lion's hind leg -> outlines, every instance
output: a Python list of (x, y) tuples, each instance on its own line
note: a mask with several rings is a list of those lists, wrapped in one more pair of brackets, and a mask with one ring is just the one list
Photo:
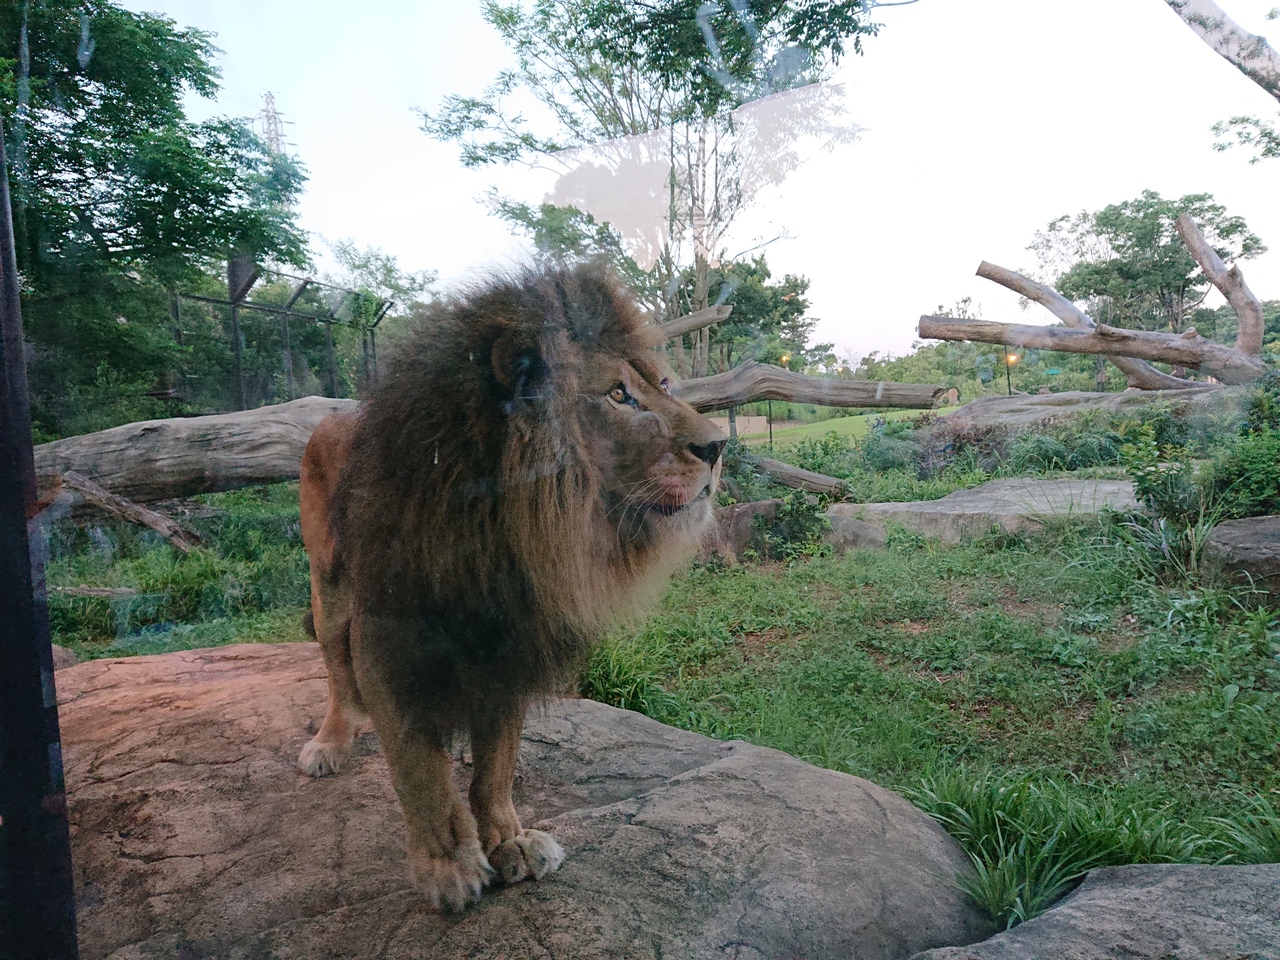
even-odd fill
[(356, 737), (366, 717), (356, 683), (350, 652), (350, 622), (345, 621), (335, 627), (326, 628), (326, 635), (319, 638), (328, 673), (328, 703), (325, 717), (317, 734), (302, 748), (297, 765), (306, 774), (316, 777), (339, 773), (350, 757)]
[(473, 777), (469, 793), (469, 802), (477, 823), (479, 838), (492, 866), (504, 883), (514, 883), (527, 878), (538, 879), (557, 869), (565, 859), (564, 850), (551, 835), (542, 831), (522, 828), (514, 808), (512, 792), (525, 713), (524, 704), (518, 704), (503, 710), (481, 708), (472, 712), (472, 729)]

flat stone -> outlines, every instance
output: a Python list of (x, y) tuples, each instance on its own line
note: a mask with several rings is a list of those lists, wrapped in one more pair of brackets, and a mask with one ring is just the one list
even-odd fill
[(947, 543), (955, 543), (989, 534), (993, 529), (1013, 533), (1040, 528), (1049, 517), (1091, 517), (1109, 509), (1123, 512), (1141, 509), (1129, 481), (1068, 478), (1054, 479), (1010, 478), (991, 481), (970, 489), (955, 491), (938, 500), (895, 503), (837, 504), (828, 509), (828, 517), (857, 519), (882, 531), (894, 524)]
[(730, 562), (735, 562), (747, 547), (754, 528), (754, 520), (756, 516), (774, 517), (782, 502), (779, 498), (733, 504), (717, 508), (715, 512), (715, 523), (710, 533), (703, 542), (699, 556), (700, 560), (706, 561), (717, 555)]
[(1037, 957), (1064, 960), (1275, 960), (1280, 956), (1280, 864), (1249, 866), (1161, 865), (1104, 868), (1092, 871), (1078, 889), (1041, 916), (974, 946), (929, 950), (913, 960), (1030, 960)]
[(57, 673), (70, 805), (82, 955), (87, 960), (402, 958), (905, 958), (930, 947), (973, 942), (991, 932), (980, 912), (954, 886), (968, 859), (936, 823), (901, 798), (864, 780), (816, 768), (776, 751), (737, 742), (723, 743), (587, 700), (553, 701), (526, 726), (516, 793), (517, 810), (527, 826), (542, 818), (570, 853), (560, 871), (542, 880), (487, 892), (481, 903), (457, 917), (431, 913), (407, 882), (403, 822), (375, 736), (362, 736), (352, 767), (336, 777), (313, 781), (293, 765), (324, 707), (325, 672), (316, 644), (239, 645), (149, 657), (89, 662)]
[(1280, 595), (1280, 516), (1267, 516), (1236, 520), (1223, 521), (1214, 526), (1204, 543), (1204, 558), (1229, 573), (1275, 595)]

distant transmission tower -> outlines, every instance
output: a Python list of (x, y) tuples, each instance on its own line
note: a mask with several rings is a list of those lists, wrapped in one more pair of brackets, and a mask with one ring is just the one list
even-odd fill
[(264, 106), (259, 115), (262, 137), (268, 148), (275, 154), (283, 154), (285, 148), (282, 116), (276, 108), (274, 96), (270, 91), (263, 94)]

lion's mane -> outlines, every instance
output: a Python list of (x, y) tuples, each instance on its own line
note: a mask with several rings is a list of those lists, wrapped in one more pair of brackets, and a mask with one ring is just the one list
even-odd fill
[(485, 284), (433, 307), (396, 351), (360, 416), (344, 476), (335, 496), (333, 521), (338, 573), (348, 585), (357, 615), (379, 618), (380, 635), (397, 639), (371, 654), (387, 662), (386, 670), (415, 685), (413, 698), (439, 727), (452, 726), (477, 698), (539, 696), (561, 681), (612, 617), (684, 557), (693, 543), (670, 537), (658, 541), (627, 535), (608, 514), (602, 490), (602, 457), (610, 456), (614, 438), (591, 436), (575, 412), (585, 362), (599, 350), (624, 358), (644, 355), (651, 344), (635, 304), (605, 270), (527, 271)]

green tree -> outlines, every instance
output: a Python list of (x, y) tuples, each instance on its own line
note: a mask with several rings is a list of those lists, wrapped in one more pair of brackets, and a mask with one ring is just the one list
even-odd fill
[(1208, 194), (1192, 194), (1168, 201), (1154, 191), (1145, 190), (1139, 198), (1110, 206), (1096, 212), (1059, 217), (1038, 233), (1028, 249), (1037, 254), (1043, 272), (1063, 294), (1076, 301), (1088, 301), (1097, 321), (1134, 329), (1182, 332), (1210, 289), (1210, 284), (1177, 234), (1174, 223), (1181, 213), (1190, 213), (1218, 254), (1228, 262), (1256, 256), (1266, 249), (1241, 216), (1232, 216)]
[(5, 124), (26, 329), (36, 352), (30, 369), (37, 429), (53, 434), (156, 411), (142, 397), (164, 383), (183, 358), (172, 294), (178, 286), (198, 285), (231, 254), (250, 253), (264, 260), (298, 264), (306, 262), (305, 240), (289, 207), (305, 181), (301, 168), (291, 159), (270, 153), (244, 121), (219, 118), (196, 124), (185, 116), (181, 100), (189, 92), (211, 97), (218, 87), (211, 36), (157, 15), (130, 12), (107, 0), (25, 0), (0, 6), (0, 111)]
[(710, 328), (711, 354), (715, 369), (720, 373), (749, 359), (782, 365), (798, 370), (831, 365), (833, 344), (810, 345), (810, 339), (819, 320), (807, 314), (810, 304), (806, 296), (810, 283), (806, 277), (788, 274), (775, 282), (764, 255), (760, 254), (750, 260), (727, 264), (711, 272), (710, 291), (713, 302), (730, 304), (734, 309), (728, 319)]
[[(595, 220), (608, 220), (642, 270), (653, 272), (650, 284), (667, 318), (708, 305), (711, 267), (718, 261), (727, 228), (760, 187), (783, 179), (799, 162), (792, 145), (806, 133), (832, 140), (852, 138), (854, 129), (829, 122), (839, 98), (835, 91), (801, 100), (784, 122), (760, 122), (736, 109), (769, 93), (800, 88), (824, 76), (850, 45), (859, 50), (861, 36), (875, 31), (865, 18), (865, 3), (828, 0), (743, 0), (720, 4), (678, 0), (537, 0), (528, 8), (487, 0), (483, 14), (517, 56), (517, 68), (503, 72), (479, 97), (447, 96), (436, 113), (423, 113), (423, 128), (435, 138), (459, 144), (464, 165), (519, 162), (548, 165), (568, 160), (552, 206), (587, 210), (586, 197), (635, 198), (621, 203), (634, 223), (592, 209)], [(706, 363), (710, 335), (702, 331), (694, 337), (693, 373), (701, 373)], [(531, 118), (524, 108), (530, 97), (542, 110)], [(534, 213), (507, 206), (499, 215)], [(524, 216), (525, 231), (540, 229)]]

